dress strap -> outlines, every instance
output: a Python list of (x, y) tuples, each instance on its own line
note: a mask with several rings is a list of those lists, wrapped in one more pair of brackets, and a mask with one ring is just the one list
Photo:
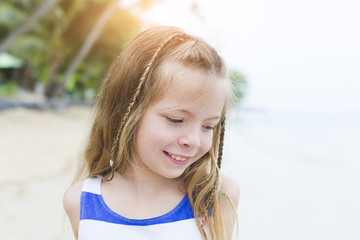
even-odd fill
[(85, 179), (82, 189), (82, 192), (87, 192), (96, 194), (101, 195), (101, 185), (102, 179), (98, 177), (93, 177), (95, 178), (89, 178)]

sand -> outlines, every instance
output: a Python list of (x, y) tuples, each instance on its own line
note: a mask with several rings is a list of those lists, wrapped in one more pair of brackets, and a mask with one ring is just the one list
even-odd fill
[(72, 107), (61, 111), (41, 111), (18, 108), (0, 112), (0, 222), (1, 228), (0, 239), (74, 239), (62, 206), (62, 196), (67, 188), (71, 184), (90, 124), (90, 110), (84, 107)]

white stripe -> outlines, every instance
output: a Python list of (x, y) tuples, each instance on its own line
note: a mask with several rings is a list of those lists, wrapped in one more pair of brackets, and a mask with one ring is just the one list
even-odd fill
[(79, 228), (79, 240), (100, 240), (98, 239), (114, 240), (124, 239), (139, 240), (201, 240), (202, 238), (200, 233), (197, 227), (194, 219), (185, 220), (169, 223), (159, 224), (147, 226), (142, 226), (124, 225), (104, 222), (100, 221), (92, 220), (81, 220)]
[(101, 178), (87, 178), (84, 182), (82, 189), (82, 191), (88, 192), (101, 195)]

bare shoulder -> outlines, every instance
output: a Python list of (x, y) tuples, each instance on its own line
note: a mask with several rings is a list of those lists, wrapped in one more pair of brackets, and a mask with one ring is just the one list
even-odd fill
[(80, 217), (80, 202), (81, 192), (84, 180), (77, 182), (68, 188), (63, 197), (63, 205), (66, 212), (69, 218), (73, 230), (76, 237), (77, 239), (77, 235)]
[(230, 177), (224, 174), (221, 174), (221, 190), (232, 200), (236, 207), (238, 205), (240, 193), (240, 189), (238, 183), (235, 181)]
[(80, 199), (82, 186), (84, 181), (83, 180), (78, 182), (77, 182), (68, 188), (64, 195), (63, 200), (63, 204), (65, 209), (67, 213), (71, 213), (74, 209), (80, 209)]
[[(230, 177), (224, 174), (221, 174), (221, 187), (220, 189), (225, 193), (227, 197), (225, 198), (221, 198), (220, 204), (222, 205), (222, 213), (224, 217), (225, 221), (225, 225), (226, 239), (228, 240), (232, 239), (232, 237), (234, 229), (234, 224), (237, 223), (237, 215), (236, 210), (238, 203), (239, 199), (240, 191), (239, 185)], [(230, 204), (229, 206), (229, 201), (225, 201), (225, 199), (229, 199), (229, 197), (234, 205)]]

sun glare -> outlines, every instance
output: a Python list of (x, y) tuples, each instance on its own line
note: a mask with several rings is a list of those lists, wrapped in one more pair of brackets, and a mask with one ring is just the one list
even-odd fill
[(182, 27), (187, 24), (187, 22), (191, 21), (195, 21), (196, 15), (191, 12), (192, 4), (192, 0), (185, 0), (181, 1), (160, 1), (159, 3), (155, 3), (149, 10), (145, 11), (141, 14), (141, 18), (142, 18), (144, 22), (145, 28), (155, 25), (169, 25)]

